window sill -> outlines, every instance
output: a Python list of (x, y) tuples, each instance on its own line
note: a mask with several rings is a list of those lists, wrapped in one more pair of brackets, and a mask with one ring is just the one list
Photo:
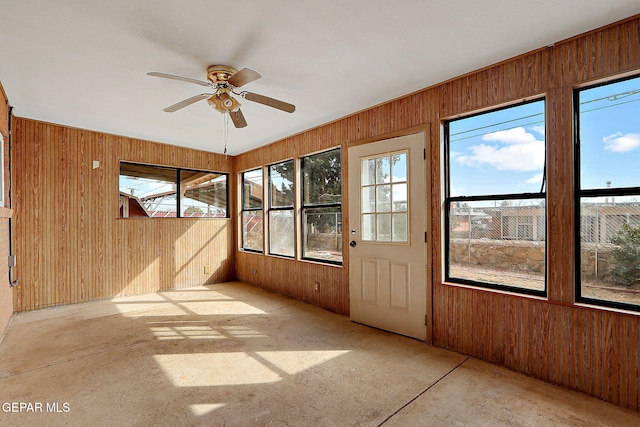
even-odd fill
[(640, 317), (640, 311), (635, 311), (635, 310), (613, 307), (608, 306), (590, 302), (575, 302), (573, 306), (584, 309), (602, 312), (608, 312), (623, 315), (627, 315), (635, 317)]
[(468, 284), (458, 283), (450, 281), (443, 281), (440, 285), (466, 289), (497, 294), (501, 294), (507, 296), (511, 296), (539, 301), (550, 302), (547, 296), (544, 296), (510, 290), (499, 289), (488, 287), (472, 285)]
[(116, 220), (127, 220), (125, 221), (133, 220), (131, 221), (138, 220), (195, 220), (230, 220), (230, 217), (203, 217), (199, 218), (193, 217), (117, 217)]
[(319, 260), (311, 259), (304, 259), (305, 258), (298, 260), (298, 261), (315, 265), (338, 268), (344, 268), (344, 264), (342, 263), (339, 264), (335, 263), (325, 262)]
[(0, 207), (0, 218), (11, 218), (12, 216), (14, 211), (12, 209), (3, 207)]

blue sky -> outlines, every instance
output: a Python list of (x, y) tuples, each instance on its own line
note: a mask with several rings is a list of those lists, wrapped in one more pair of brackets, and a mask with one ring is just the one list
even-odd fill
[(544, 101), (538, 101), (450, 122), (450, 171), (452, 196), (462, 196), (539, 192), (541, 188), (545, 149), (544, 136)]
[(611, 181), (611, 188), (621, 187), (640, 186), (640, 77), (621, 82), (582, 91), (580, 96), (581, 154), (581, 188), (585, 189), (602, 188), (606, 187), (606, 181)]
[[(450, 122), (450, 146), (451, 196), (482, 195), (533, 192), (539, 192), (542, 184), (545, 146), (544, 100)], [(630, 80), (582, 91), (580, 96), (582, 160), (581, 179), (582, 188), (603, 188), (609, 180), (612, 187), (640, 186), (640, 77)]]

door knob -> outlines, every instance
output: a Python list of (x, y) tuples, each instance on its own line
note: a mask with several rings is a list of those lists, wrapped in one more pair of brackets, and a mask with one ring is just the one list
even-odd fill
[(357, 245), (355, 240), (353, 240), (348, 244), (352, 247), (355, 247)]

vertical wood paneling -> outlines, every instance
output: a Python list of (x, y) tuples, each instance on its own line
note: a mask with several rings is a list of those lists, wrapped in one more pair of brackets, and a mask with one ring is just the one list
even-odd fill
[[(118, 219), (118, 180), (120, 159), (148, 163), (231, 172), (232, 163), (224, 156), (144, 141), (22, 119), (16, 119), (13, 143), (14, 187), (16, 204), (15, 237), (16, 254), (20, 262), (15, 271), (21, 283), (14, 295), (15, 310), (20, 311), (87, 301), (119, 295), (134, 294), (222, 281), (234, 278), (233, 226), (230, 219)], [(92, 169), (92, 160), (100, 161), (100, 168)], [(204, 275), (204, 265), (211, 267), (211, 274)]]

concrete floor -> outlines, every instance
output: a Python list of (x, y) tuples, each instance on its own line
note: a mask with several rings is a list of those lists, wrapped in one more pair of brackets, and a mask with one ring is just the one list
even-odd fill
[(353, 323), (346, 317), (236, 282), (56, 308), (15, 315), (0, 348), (0, 426), (42, 425), (116, 426), (125, 425), (202, 426), (313, 425), (420, 426), (443, 425), (505, 425), (640, 426), (640, 415), (588, 396), (556, 387), (472, 358), (426, 345), (420, 342)]

